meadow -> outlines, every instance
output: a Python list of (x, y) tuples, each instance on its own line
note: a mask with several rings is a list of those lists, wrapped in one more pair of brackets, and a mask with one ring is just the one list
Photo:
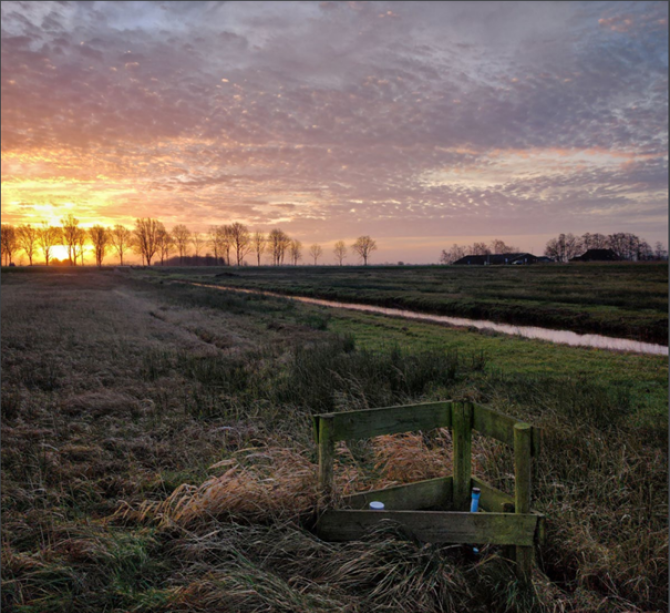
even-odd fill
[(524, 266), (369, 266), (308, 266), (221, 268), (154, 268), (155, 273), (193, 280), (199, 279), (228, 286), (262, 289), (288, 294), (406, 309), (430, 313), (603, 335), (668, 345), (668, 267), (666, 263), (589, 263)]
[[(178, 282), (181, 276), (248, 285), (274, 283), (273, 289), (303, 293), (336, 286), (334, 274), (299, 267), (274, 271), (218, 270), (69, 269), (2, 272), (2, 607), (15, 612), (108, 611), (163, 612), (211, 611), (348, 612), (666, 611), (668, 607), (668, 358), (565, 347), (537, 341), (295, 303), (286, 299), (194, 287)], [(375, 532), (361, 542), (329, 544), (312, 535), (317, 497), (317, 459), (311, 421), (312, 414), (432, 400), (469, 398), (544, 429), (543, 448), (537, 464), (533, 508), (547, 516), (547, 541), (539, 552), (531, 590), (523, 590), (499, 547), (485, 546), (476, 558), (469, 547), (426, 545), (391, 530)], [(337, 450), (336, 489), (343, 494), (439, 476), (451, 469), (451, 438), (448, 429), (339, 444)], [(621, 288), (619, 317), (630, 331), (636, 326), (621, 313), (641, 313), (639, 297), (648, 296), (652, 314), (661, 310), (663, 275), (659, 268), (621, 267), (622, 281), (591, 278), (598, 305), (561, 302), (589, 315), (605, 306), (608, 282)], [(415, 270), (342, 270), (337, 291), (353, 291), (354, 282), (390, 299), (428, 300)], [(473, 472), (504, 491), (513, 491), (513, 453), (501, 443), (474, 437)], [(518, 284), (514, 291), (540, 292), (538, 282)], [(448, 276), (438, 268), (420, 274)], [(443, 300), (443, 288), (433, 298)]]

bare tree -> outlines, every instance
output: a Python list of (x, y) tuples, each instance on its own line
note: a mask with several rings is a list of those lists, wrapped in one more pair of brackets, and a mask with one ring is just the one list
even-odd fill
[(181, 263), (183, 264), (184, 258), (188, 249), (188, 245), (190, 241), (191, 233), (189, 229), (184, 224), (178, 224), (173, 228), (171, 233), (178, 251)]
[(205, 245), (206, 240), (204, 235), (198, 232), (194, 232), (192, 235), (192, 241), (196, 258), (196, 264), (198, 264), (198, 259), (200, 252)]
[(565, 261), (569, 261), (576, 256), (581, 252), (581, 244), (579, 238), (574, 236), (572, 233), (568, 233), (565, 237)]
[(555, 261), (561, 261), (562, 257), (562, 252), (559, 246), (557, 238), (552, 238), (547, 242), (544, 253), (545, 256), (550, 258)]
[(294, 265), (297, 265), (298, 261), (302, 258), (302, 244), (298, 239), (294, 239), (290, 241), (289, 249), (290, 251), (290, 257)]
[(322, 255), (323, 251), (321, 246), (317, 244), (313, 244), (309, 249), (309, 252), (311, 256), (314, 260), (314, 264), (316, 267), (318, 259), (321, 255)]
[(265, 236), (260, 231), (256, 231), (253, 236), (253, 247), (257, 257), (257, 265), (260, 266), (261, 264), (261, 255), (265, 252), (267, 244), (267, 240)]
[(168, 232), (163, 224), (159, 222), (159, 225), (157, 233), (157, 242), (158, 246), (157, 250), (160, 258), (161, 265), (164, 265), (166, 260), (168, 257), (170, 252), (175, 246), (175, 244), (171, 234)]
[(0, 231), (0, 245), (3, 259), (5, 260), (5, 265), (12, 264), (12, 257), (18, 246), (18, 234), (15, 226), (8, 224), (2, 224)]
[(75, 218), (71, 213), (61, 219), (63, 240), (68, 249), (68, 257), (70, 265), (76, 265), (76, 251), (79, 235), (78, 230), (79, 220)]
[(277, 266), (283, 263), (286, 252), (290, 244), (290, 239), (287, 234), (280, 229), (276, 228), (276, 229), (271, 230), (268, 236), (268, 245), (272, 258), (273, 263)]
[(61, 243), (62, 239), (63, 241), (61, 228), (48, 225), (46, 222), (43, 222), (39, 232), (38, 243), (44, 257), (46, 266), (48, 266), (51, 258), (51, 254), (53, 247)]
[(460, 259), (466, 255), (466, 249), (460, 245), (455, 244), (448, 250), (443, 250), (440, 257), (440, 263), (445, 264), (451, 264)]
[(210, 226), (207, 236), (207, 244), (212, 248), (214, 255), (215, 265), (219, 265), (223, 252), (223, 247), (221, 226)]
[(131, 231), (123, 225), (116, 224), (110, 232), (110, 242), (120, 259), (120, 265), (123, 266), (123, 256), (130, 246), (132, 235)]
[(472, 249), (472, 255), (490, 255), (491, 252), (488, 246), (483, 242), (474, 242)]
[(110, 230), (100, 225), (94, 225), (89, 229), (88, 234), (94, 249), (95, 257), (97, 266), (101, 267), (107, 248), (110, 243)]
[(151, 267), (151, 260), (158, 248), (158, 235), (161, 224), (155, 219), (147, 218), (136, 219), (134, 233), (137, 247), (144, 260), (146, 260), (146, 265)]
[(343, 261), (346, 257), (347, 251), (346, 245), (344, 241), (340, 240), (335, 243), (333, 251), (336, 259), (338, 262), (339, 266), (343, 266)]
[(377, 249), (376, 241), (375, 241), (369, 236), (361, 236), (356, 240), (352, 246), (353, 251), (358, 254), (359, 257), (363, 259), (364, 265), (368, 265), (368, 259), (370, 256), (371, 252)]
[(661, 242), (657, 241), (655, 244), (654, 249), (654, 255), (657, 259), (662, 260), (666, 258), (668, 254), (668, 253)]
[(229, 229), (232, 247), (235, 249), (237, 266), (240, 266), (244, 258), (251, 249), (251, 236), (246, 225), (236, 222), (228, 227)]
[(39, 229), (28, 224), (24, 224), (17, 228), (17, 238), (19, 247), (25, 252), (28, 257), (30, 266), (33, 266), (33, 258), (38, 246), (39, 233)]
[[(582, 250), (582, 244), (579, 238), (570, 233), (568, 234), (561, 233), (557, 238), (551, 239), (547, 242), (545, 250), (545, 255), (553, 259), (558, 262), (567, 262), (579, 254)], [(594, 235), (590, 235), (592, 240)]]
[(590, 248), (597, 249), (601, 249), (609, 247), (607, 237), (602, 234), (596, 233), (591, 235), (590, 240)]
[(87, 232), (82, 228), (77, 227), (74, 232), (74, 249), (73, 253), (75, 265), (78, 256), (80, 257), (82, 267), (84, 264), (84, 248), (86, 244), (88, 236)]

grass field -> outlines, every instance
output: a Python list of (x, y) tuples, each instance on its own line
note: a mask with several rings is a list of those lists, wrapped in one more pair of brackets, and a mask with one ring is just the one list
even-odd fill
[[(402, 611), (665, 611), (668, 607), (668, 358), (554, 346), (541, 342), (299, 304), (287, 300), (190, 287), (146, 271), (71, 270), (24, 273), (2, 272), (2, 607), (16, 612), (183, 611), (381, 612)], [(547, 516), (547, 543), (540, 552), (531, 593), (521, 591), (511, 566), (493, 546), (474, 559), (466, 546), (425, 546), (391, 531), (373, 534), (364, 542), (330, 544), (311, 535), (316, 501), (316, 450), (310, 422), (313, 413), (449, 398), (469, 398), (544, 428), (544, 446), (537, 468), (534, 508)], [(336, 488), (344, 493), (443, 475), (452, 462), (449, 430), (430, 433), (389, 436), (337, 447)], [(500, 443), (474, 438), (474, 473), (504, 490), (513, 491), (512, 452)], [(252, 282), (245, 268), (239, 282)]]
[(422, 266), (354, 267), (299, 266), (226, 269), (189, 268), (151, 269), (157, 274), (218, 282), (223, 285), (270, 290), (291, 295), (300, 295), (448, 315), (618, 337), (668, 345), (668, 263), (608, 264), (581, 264), (495, 267)]

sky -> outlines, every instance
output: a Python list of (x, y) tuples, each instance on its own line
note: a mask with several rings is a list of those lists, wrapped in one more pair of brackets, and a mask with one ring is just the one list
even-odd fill
[(2, 223), (55, 223), (71, 212), (85, 225), (120, 223), (131, 227), (137, 217), (156, 217), (169, 228), (182, 222), (195, 232), (238, 221), (264, 233), (278, 227), (307, 246), (321, 243), (328, 264), (336, 240), (352, 243), (360, 235), (371, 235), (379, 245), (370, 262), (436, 263), (445, 247), (495, 239), (541, 255), (548, 240), (560, 233), (632, 232), (653, 244), (668, 238), (668, 2), (86, 2), (2, 2), (1, 36)]

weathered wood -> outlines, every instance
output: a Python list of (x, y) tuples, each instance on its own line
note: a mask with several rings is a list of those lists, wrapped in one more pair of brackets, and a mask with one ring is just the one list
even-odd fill
[(482, 510), (489, 512), (495, 512), (504, 513), (509, 512), (513, 513), (515, 510), (514, 497), (501, 491), (480, 479), (473, 477), (471, 483), (471, 487), (477, 487), (481, 490), (479, 505)]
[(334, 454), (334, 441), (332, 437), (332, 419), (327, 417), (322, 417), (319, 421), (319, 488), (323, 503), (327, 504), (330, 500), (332, 493)]
[(451, 426), (451, 410), (452, 402), (439, 402), (381, 408), (318, 415), (318, 419), (329, 418), (333, 420), (333, 429), (332, 436), (334, 441), (370, 438), (377, 436), (409, 431), (426, 430)]
[(471, 479), (471, 467), (472, 407), (471, 403), (454, 403), (452, 412), (454, 485), (453, 490), (453, 508), (457, 511), (464, 511), (469, 507)]
[(416, 482), (409, 484), (354, 494), (342, 499), (342, 505), (357, 509), (367, 509), (370, 502), (375, 501), (383, 502), (387, 510), (415, 510), (431, 508), (438, 508), (446, 510), (450, 507), (453, 494), (453, 477), (445, 477)]
[(522, 544), (526, 546), (532, 546), (538, 518), (536, 514), (518, 514), (418, 511), (329, 510), (322, 515), (316, 527), (317, 534), (325, 541), (348, 541), (360, 539), (386, 521), (394, 522), (420, 541), (435, 543), (463, 543), (482, 544), (489, 543), (499, 545)]
[[(532, 487), (531, 483), (532, 473), (531, 458), (532, 428), (529, 424), (519, 423), (514, 426), (514, 451), (515, 473), (515, 506), (516, 514), (525, 514), (530, 513), (531, 507)], [(524, 581), (530, 580), (533, 557), (533, 547), (517, 543), (516, 554), (517, 575)]]
[[(473, 428), (485, 436), (489, 436), (506, 444), (511, 447), (514, 447), (514, 425), (524, 422), (500, 413), (489, 408), (474, 404), (473, 407)], [(531, 455), (535, 457), (539, 454), (541, 433), (538, 428), (532, 428), (533, 432), (532, 434)]]

